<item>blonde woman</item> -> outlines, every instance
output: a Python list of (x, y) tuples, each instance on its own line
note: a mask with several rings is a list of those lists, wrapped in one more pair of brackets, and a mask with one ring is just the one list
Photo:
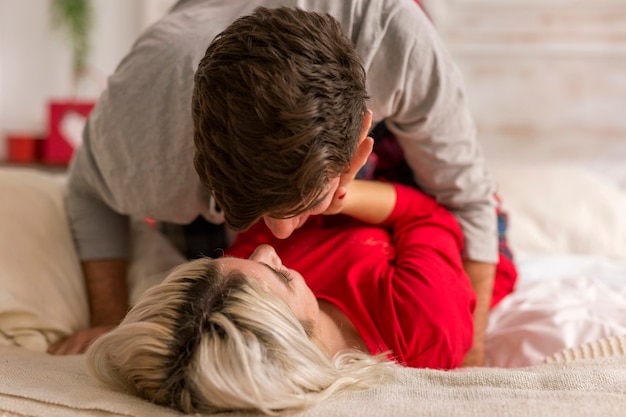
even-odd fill
[(300, 275), (293, 279), (294, 293), (287, 296), (284, 286), (262, 262), (272, 256), (273, 249), (264, 245), (248, 260), (233, 258), (195, 260), (179, 267), (161, 284), (149, 290), (118, 328), (100, 338), (88, 352), (90, 367), (97, 377), (112, 386), (125, 389), (150, 401), (188, 413), (241, 409), (255, 409), (270, 414), (277, 410), (305, 407), (346, 389), (362, 388), (381, 382), (385, 368), (377, 359), (354, 349), (330, 356), (325, 353), (323, 328), (316, 321), (315, 299)]
[(453, 368), (460, 365), (472, 342), (475, 296), (461, 261), (461, 231), (452, 214), (424, 194), (411, 187), (389, 183), (355, 180), (349, 185), (340, 216), (312, 216), (287, 239), (276, 239), (262, 222), (241, 234), (223, 258), (194, 260), (175, 269), (164, 282), (146, 292), (119, 327), (97, 340), (88, 351), (88, 362), (93, 375), (110, 385), (133, 393), (158, 404), (189, 412), (244, 409), (258, 410), (270, 414), (280, 410), (305, 407), (342, 392), (370, 387), (385, 381), (386, 369), (394, 363), (414, 367)]

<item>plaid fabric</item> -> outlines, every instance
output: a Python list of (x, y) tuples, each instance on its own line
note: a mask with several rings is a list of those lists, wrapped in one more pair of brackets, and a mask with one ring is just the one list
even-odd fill
[(366, 163), (361, 169), (357, 175), (357, 179), (362, 179), (371, 180), (377, 178), (383, 178), (389, 181), (412, 186), (417, 187), (411, 169), (405, 160), (402, 149), (393, 135), (387, 128), (383, 121), (375, 126), (370, 135), (374, 140), (374, 145), (373, 150)]
[(501, 205), (501, 201), (498, 195), (496, 195), (497, 203), (498, 201), (497, 212), (498, 230), (499, 252), (509, 259), (513, 260), (513, 255), (508, 245), (506, 237), (506, 233), (508, 229), (508, 214), (502, 210)]

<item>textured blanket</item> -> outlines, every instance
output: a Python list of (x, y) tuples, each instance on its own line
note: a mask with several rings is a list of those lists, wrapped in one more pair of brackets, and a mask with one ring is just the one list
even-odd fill
[[(349, 416), (379, 417), (438, 416), (491, 417), (514, 416), (623, 417), (626, 412), (626, 336), (588, 345), (553, 357), (550, 363), (515, 369), (481, 368), (444, 371), (397, 368), (391, 382), (375, 388), (342, 396), (305, 411), (288, 414), (299, 417), (326, 417)], [(167, 417), (181, 415), (173, 411), (147, 403), (139, 399), (101, 386), (86, 373), (83, 356), (54, 357), (13, 347), (0, 349), (0, 415), (9, 417), (38, 416), (54, 417), (93, 416), (136, 416)], [(219, 416), (226, 417), (257, 416), (249, 413), (230, 413)]]
[[(494, 417), (499, 416), (596, 416), (609, 417), (626, 416), (626, 336), (590, 343), (552, 356), (549, 363), (513, 369), (489, 368), (442, 371), (397, 368), (392, 381), (382, 386), (340, 397), (305, 411), (289, 414), (294, 417), (327, 417), (350, 416), (377, 417), (442, 416)], [(54, 177), (30, 170), (4, 169), (0, 171), (0, 195), (11, 196), (0, 203), (0, 228), (3, 232), (0, 246), (0, 344), (13, 344), (44, 351), (51, 340), (85, 326), (88, 309), (80, 266), (69, 231), (63, 203), (63, 182)], [(623, 192), (575, 171), (559, 169), (539, 170), (534, 165), (526, 170), (499, 170), (500, 192), (513, 219), (510, 238), (519, 252), (550, 255), (574, 253), (624, 258), (626, 243), (625, 198)], [(0, 348), (0, 417), (35, 417), (176, 416), (180, 414), (99, 385), (86, 373), (83, 356), (53, 357), (12, 346)], [(163, 272), (183, 261), (162, 236), (142, 223), (133, 236), (133, 258), (129, 272), (131, 299), (135, 299), (149, 286), (160, 280)], [(529, 331), (502, 327), (515, 337), (495, 340), (493, 331), (489, 340), (508, 356), (514, 356), (521, 342), (533, 336), (542, 346), (540, 359), (556, 351), (544, 352), (549, 334), (536, 331), (537, 319), (527, 315)], [(624, 268), (606, 269), (615, 285), (623, 288)], [(544, 265), (529, 265), (524, 271), (526, 275), (541, 266), (541, 277), (548, 286), (551, 277)], [(519, 317), (521, 311), (509, 302), (507, 313)], [(568, 259), (569, 270), (578, 276), (582, 272)], [(255, 414), (231, 413), (219, 417), (255, 416)], [(596, 332), (600, 332), (607, 322), (597, 319)], [(583, 335), (586, 342), (592, 333), (584, 330)], [(569, 338), (564, 346), (573, 346), (576, 342)], [(544, 291), (543, 295), (556, 296), (556, 292)], [(598, 279), (598, 269), (589, 275)], [(541, 197), (528, 200), (528, 195)]]

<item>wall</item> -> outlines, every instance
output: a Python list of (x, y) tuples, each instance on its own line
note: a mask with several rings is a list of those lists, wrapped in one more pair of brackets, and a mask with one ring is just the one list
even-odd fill
[[(437, 27), (465, 76), (469, 101), (488, 155), (535, 158), (542, 155), (566, 155), (574, 157), (596, 153), (609, 154), (625, 158), (626, 113), (626, 0), (445, 0), (424, 0)], [(48, 0), (0, 0), (0, 139), (7, 131), (24, 130), (41, 132), (45, 131), (47, 99), (71, 95), (70, 55), (61, 35), (49, 27)], [(143, 28), (160, 16), (174, 0), (92, 0), (97, 12), (90, 63), (100, 81), (83, 86), (81, 94), (95, 96), (106, 75), (110, 74)], [(0, 161), (4, 155), (4, 141), (0, 140)]]
[(172, 0), (92, 0), (94, 11), (94, 27), (92, 39), (93, 50), (89, 60), (91, 76), (79, 84), (75, 92), (71, 77), (71, 55), (62, 33), (51, 27), (49, 13), (49, 0), (0, 0), (0, 160), (4, 159), (6, 152), (3, 137), (10, 132), (33, 132), (41, 135), (45, 134), (47, 119), (46, 106), (49, 99), (69, 97), (75, 93), (80, 97), (95, 98), (104, 86), (107, 76), (112, 73), (120, 60), (125, 55), (140, 32), (162, 14)]
[(626, 0), (431, 0), (425, 2), (440, 33), (464, 74), (470, 103), (487, 153), (499, 158), (540, 158), (544, 155), (568, 158), (587, 158), (591, 155), (626, 158), (626, 14)]

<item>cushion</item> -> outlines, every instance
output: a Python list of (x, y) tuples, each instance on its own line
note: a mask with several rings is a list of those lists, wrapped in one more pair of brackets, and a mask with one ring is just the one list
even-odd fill
[(509, 214), (509, 243), (514, 251), (537, 254), (563, 254), (567, 253), (597, 255), (603, 255), (619, 259), (626, 259), (626, 193), (618, 187), (602, 177), (584, 168), (571, 165), (518, 165), (496, 166), (492, 169), (498, 181), (498, 192), (502, 199), (504, 209)]
[(29, 170), (13, 169), (3, 169), (0, 173), (0, 194), (4, 196), (0, 205), (0, 228), (2, 232), (0, 242), (0, 343), (18, 345), (34, 350), (45, 350), (50, 342), (88, 324), (88, 307), (78, 259), (64, 212), (63, 191), (63, 182), (60, 177)]
[[(22, 168), (1, 168), (0, 173), (0, 193), (3, 197), (0, 206), (0, 308), (0, 344), (21, 346), (31, 350), (45, 351), (50, 343), (88, 325), (88, 304), (79, 260), (73, 242), (64, 208), (65, 181), (63, 176)], [(132, 228), (133, 252), (129, 272), (131, 302), (135, 300), (142, 291), (162, 278), (170, 268), (182, 262), (183, 258), (162, 235), (151, 229), (143, 222), (135, 221)]]

